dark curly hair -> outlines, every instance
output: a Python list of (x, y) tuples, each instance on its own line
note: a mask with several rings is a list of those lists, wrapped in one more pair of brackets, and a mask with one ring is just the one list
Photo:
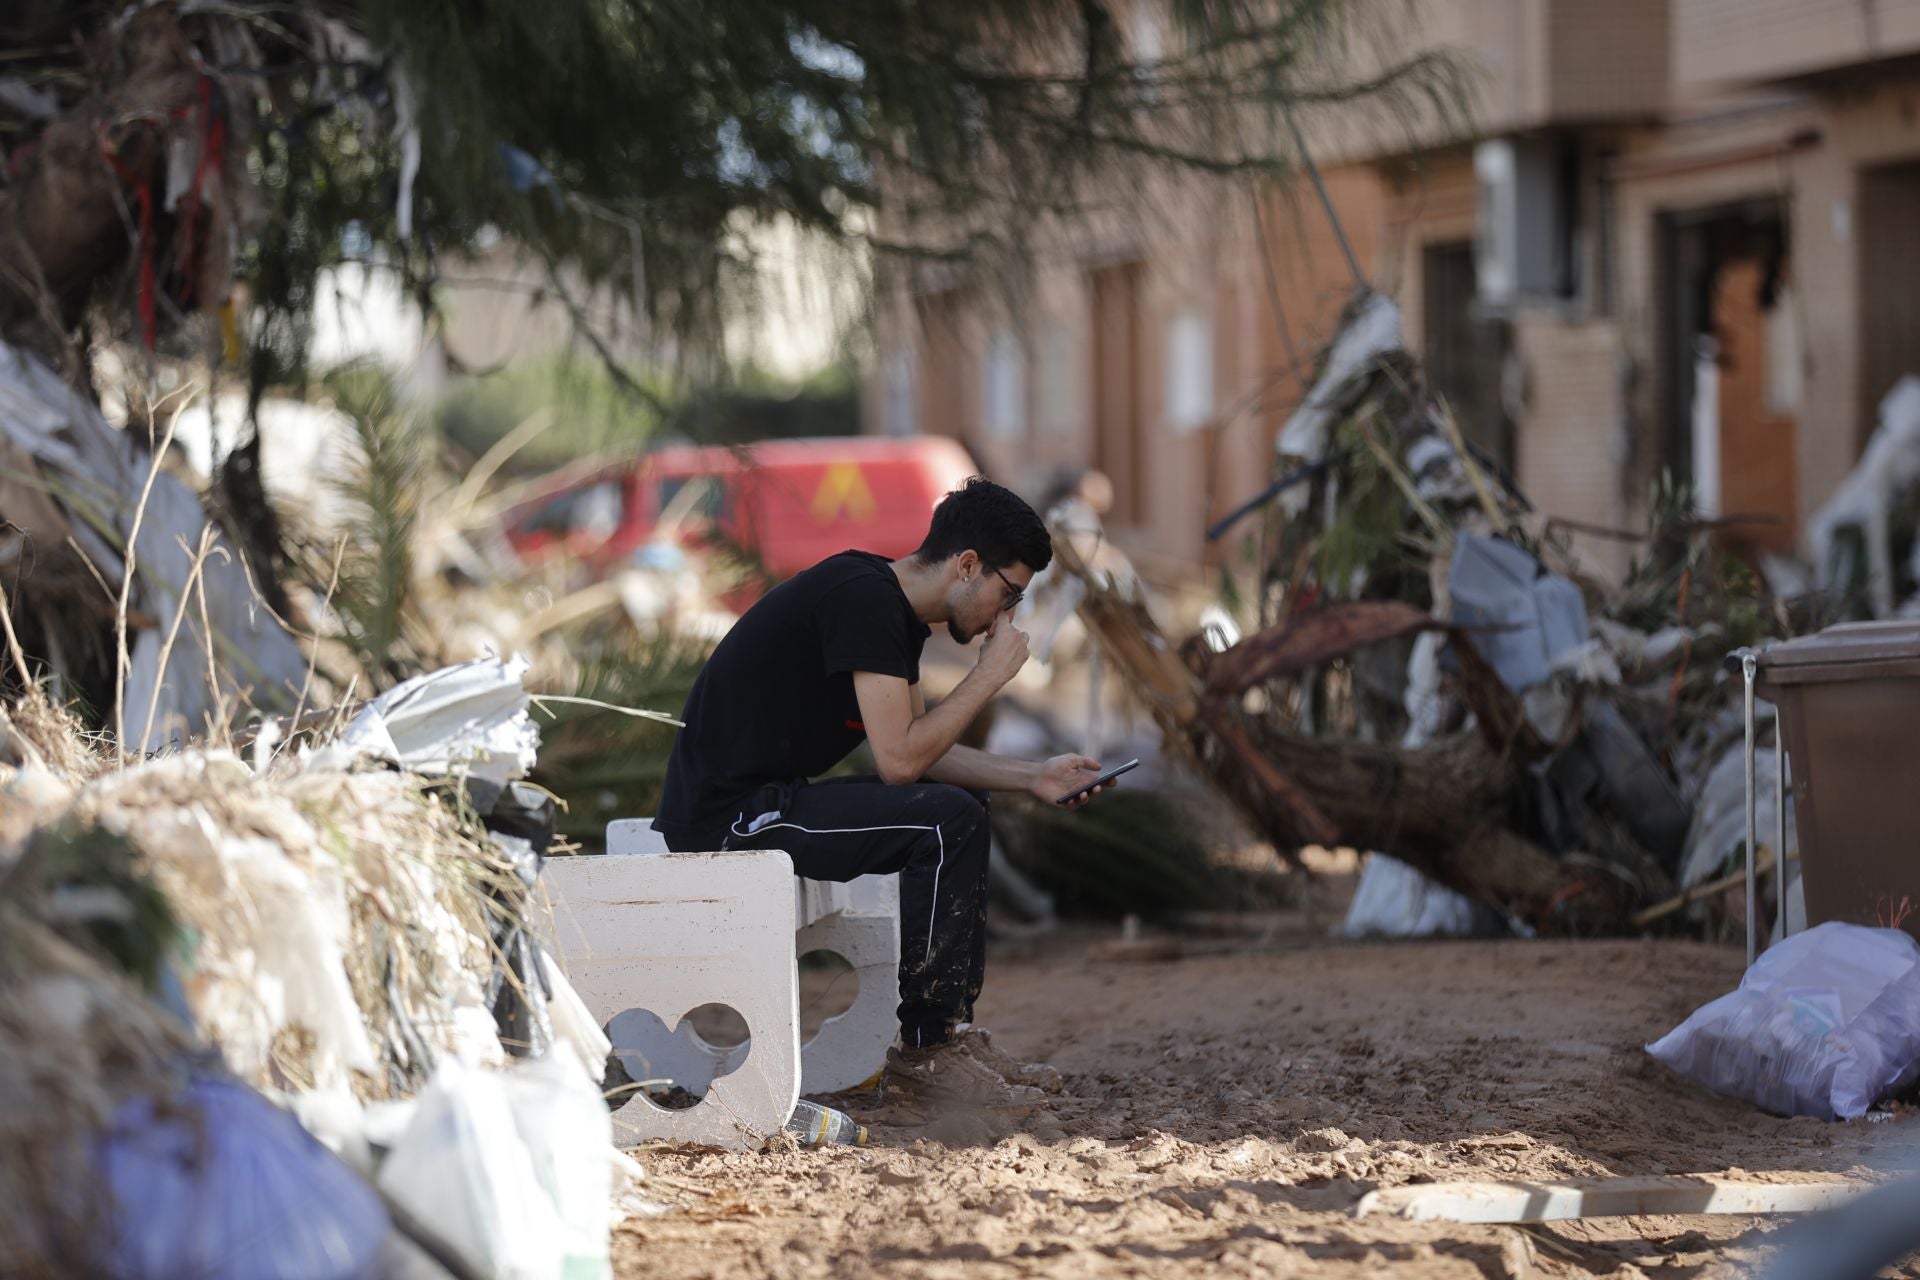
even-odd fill
[(1037, 573), (1047, 567), (1052, 557), (1051, 539), (1041, 518), (1028, 503), (1007, 488), (976, 475), (941, 500), (934, 511), (928, 533), (915, 554), (922, 564), (932, 565), (971, 548), (989, 568), (1002, 569), (1019, 562)]

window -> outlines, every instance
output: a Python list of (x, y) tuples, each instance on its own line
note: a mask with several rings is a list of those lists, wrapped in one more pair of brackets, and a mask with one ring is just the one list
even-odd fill
[(1080, 393), (1083, 370), (1076, 335), (1070, 326), (1058, 323), (1046, 327), (1039, 340), (1036, 361), (1036, 375), (1038, 382), (1038, 424), (1044, 431), (1067, 432), (1077, 427), (1080, 416)]
[(656, 519), (663, 518), (672, 509), (675, 501), (689, 485), (695, 486), (694, 492), (688, 495), (683, 512), (674, 513), (696, 524), (721, 521), (726, 512), (725, 493), (719, 478), (714, 476), (672, 476), (661, 478), (658, 483)]
[(1003, 327), (994, 331), (989, 341), (983, 367), (982, 426), (989, 435), (1003, 439), (1015, 438), (1022, 434), (1025, 424), (1025, 395), (1023, 361), (1019, 341), (1011, 329)]
[(1423, 350), (1430, 387), (1446, 401), (1467, 440), (1509, 469), (1513, 463), (1513, 434), (1507, 404), (1502, 395), (1502, 379), (1510, 367), (1510, 324), (1477, 308), (1475, 249), (1471, 242), (1429, 243), (1422, 251)]
[(1497, 310), (1516, 303), (1578, 299), (1580, 288), (1583, 177), (1580, 151), (1573, 141), (1558, 137), (1512, 137), (1485, 140), (1475, 148), (1474, 164), (1478, 188), (1478, 240), (1476, 248), (1479, 302)]
[(523, 522), (521, 528), (525, 535), (547, 534), (559, 539), (587, 539), (602, 542), (611, 537), (619, 525), (624, 505), (620, 481), (609, 480), (568, 490), (552, 497)]
[(1188, 432), (1209, 424), (1215, 413), (1213, 343), (1209, 318), (1199, 310), (1189, 309), (1178, 313), (1169, 321), (1166, 350), (1166, 408), (1168, 423), (1177, 432)]

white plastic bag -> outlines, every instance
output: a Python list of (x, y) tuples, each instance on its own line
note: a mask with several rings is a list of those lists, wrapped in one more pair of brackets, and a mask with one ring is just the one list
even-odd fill
[[(449, 1056), (417, 1099), (412, 1120), (379, 1171), (379, 1185), (481, 1273), (495, 1280), (607, 1280), (611, 1273), (609, 1236), (612, 1189), (612, 1129), (606, 1106), (572, 1048), (562, 1040), (547, 1054), (502, 1072), (475, 1069)], [(411, 1254), (393, 1261), (396, 1276), (440, 1279), (438, 1269)]]
[(1671, 1033), (1647, 1047), (1649, 1053), (1679, 1073), (1719, 1093), (1742, 1098), (1774, 1113), (1848, 1119), (1861, 1117), (1872, 1104), (1912, 1078), (1920, 1065), (1920, 943), (1898, 930), (1829, 922), (1780, 942), (1758, 958), (1735, 991), (1703, 1006)]
[(610, 1237), (614, 1150), (611, 1117), (602, 1096), (569, 1044), (561, 1039), (547, 1055), (521, 1063), (505, 1074), (515, 1125), (531, 1159), (534, 1175), (553, 1206), (559, 1226), (561, 1280), (607, 1280), (611, 1276)]
[[(470, 1067), (450, 1056), (444, 1059), (420, 1096), (408, 1128), (381, 1167), (377, 1183), (396, 1202), (483, 1275), (495, 1280), (561, 1280), (561, 1223), (549, 1192), (540, 1184), (534, 1160), (517, 1127), (504, 1074)], [(410, 1280), (440, 1280), (439, 1269), (419, 1255), (410, 1253), (393, 1260), (392, 1275)]]
[(1379, 852), (1370, 854), (1345, 919), (1337, 931), (1341, 937), (1465, 937), (1498, 932), (1498, 924), (1470, 900), (1430, 879), (1417, 869)]

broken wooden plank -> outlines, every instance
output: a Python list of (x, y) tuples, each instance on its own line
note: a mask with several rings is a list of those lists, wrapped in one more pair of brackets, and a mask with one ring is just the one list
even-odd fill
[(1379, 1189), (1363, 1197), (1354, 1210), (1358, 1218), (1377, 1212), (1411, 1220), (1496, 1224), (1528, 1223), (1581, 1218), (1656, 1215), (1751, 1215), (1806, 1212), (1827, 1209), (1872, 1191), (1873, 1184), (1835, 1180), (1776, 1183), (1736, 1181), (1704, 1175), (1584, 1179), (1555, 1182), (1468, 1182), (1423, 1184)]
[[(1632, 924), (1637, 928), (1644, 928), (1687, 906), (1743, 884), (1748, 873), (1743, 865), (1739, 870), (1713, 880), (1694, 885), (1680, 894), (1640, 911), (1632, 917)], [(1755, 876), (1771, 874), (1774, 860), (1772, 850), (1766, 846), (1760, 846), (1755, 865)]]

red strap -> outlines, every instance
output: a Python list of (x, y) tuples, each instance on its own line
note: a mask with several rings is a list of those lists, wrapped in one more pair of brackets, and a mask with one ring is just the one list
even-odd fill
[(152, 239), (153, 203), (151, 182), (132, 171), (120, 161), (116, 148), (109, 143), (103, 124), (97, 132), (98, 147), (102, 156), (120, 179), (131, 187), (139, 218), (137, 251), (140, 257), (138, 310), (141, 322), (143, 342), (147, 350), (152, 351), (156, 343), (157, 323), (156, 283)]
[(224, 113), (216, 111), (211, 77), (203, 76), (199, 84), (199, 108), (201, 115), (200, 150), (190, 184), (183, 198), (184, 209), (179, 240), (181, 247), (181, 285), (180, 298), (183, 305), (193, 304), (197, 291), (197, 242), (195, 235), (203, 184), (223, 153), (225, 129)]

